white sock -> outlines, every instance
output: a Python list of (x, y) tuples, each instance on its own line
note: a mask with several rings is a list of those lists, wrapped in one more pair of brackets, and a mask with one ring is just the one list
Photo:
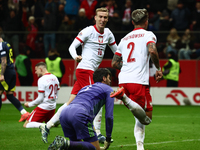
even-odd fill
[(133, 101), (124, 94), (123, 99), (124, 102), (129, 109), (136, 118), (142, 123), (146, 125), (150, 124), (151, 123), (151, 119), (147, 116), (146, 117), (146, 112), (144, 110), (140, 105)]
[(43, 124), (39, 122), (29, 122), (26, 126), (26, 128), (39, 128), (40, 124), (41, 125)]
[(23, 108), (20, 112), (22, 115), (28, 112), (24, 109)]
[(137, 146), (137, 150), (144, 150), (143, 143), (144, 143), (145, 133), (145, 125), (141, 124), (139, 120), (135, 117), (135, 121), (134, 134), (136, 140)]
[(68, 105), (65, 103), (58, 109), (58, 110), (54, 115), (47, 123), (47, 128), (49, 129), (54, 126), (55, 123), (59, 122), (59, 118), (62, 110), (64, 110), (62, 109)]
[(95, 128), (95, 130), (97, 134), (97, 136), (102, 133), (100, 131), (101, 126), (102, 112), (103, 107), (102, 106), (98, 113), (94, 119), (93, 123)]

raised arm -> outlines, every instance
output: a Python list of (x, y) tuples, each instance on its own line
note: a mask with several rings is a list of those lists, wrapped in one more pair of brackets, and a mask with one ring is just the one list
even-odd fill
[(122, 57), (118, 56), (119, 55), (114, 54), (112, 61), (112, 67), (120, 70), (122, 66)]

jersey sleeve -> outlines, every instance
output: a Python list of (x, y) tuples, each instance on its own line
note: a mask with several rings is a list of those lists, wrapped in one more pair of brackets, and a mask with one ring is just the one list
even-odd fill
[(121, 57), (122, 53), (122, 43), (121, 45), (122, 41), (121, 43), (122, 39), (118, 45), (117, 50), (115, 53), (115, 55), (117, 55)]
[(112, 98), (110, 97), (110, 93), (113, 91), (111, 87), (108, 87), (110, 88), (106, 91), (107, 95), (106, 99), (105, 108), (106, 114), (105, 112), (106, 127), (106, 135), (107, 137), (111, 137), (113, 126), (113, 114), (114, 102), (114, 98)]
[(42, 78), (38, 79), (38, 92), (43, 93), (45, 93), (45, 83), (44, 85), (43, 81)]
[(6, 56), (6, 51), (7, 53), (6, 48), (7, 48), (5, 44), (6, 43), (1, 42), (0, 45), (0, 56), (2, 57)]
[(157, 39), (154, 33), (152, 32), (148, 32), (148, 34), (146, 40), (146, 45), (147, 45), (152, 42), (155, 43), (157, 42)]
[(115, 38), (112, 32), (110, 30), (109, 39), (108, 46), (109, 46), (113, 53), (115, 53), (117, 49), (117, 45), (115, 39)]
[(91, 31), (90, 27), (87, 27), (85, 28), (79, 32), (79, 33), (76, 38), (78, 40), (83, 44), (86, 40), (87, 42), (87, 40), (89, 36)]

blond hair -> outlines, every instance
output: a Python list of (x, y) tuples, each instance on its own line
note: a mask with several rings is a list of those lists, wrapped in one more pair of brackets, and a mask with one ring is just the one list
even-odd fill
[(96, 10), (96, 14), (97, 16), (97, 12), (107, 12), (108, 14), (108, 9), (104, 7), (100, 7), (102, 8), (97, 8)]

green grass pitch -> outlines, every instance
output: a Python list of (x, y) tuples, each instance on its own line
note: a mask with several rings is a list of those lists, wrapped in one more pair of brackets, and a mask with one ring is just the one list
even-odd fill
[[(200, 150), (200, 106), (154, 106), (152, 123), (146, 127), (145, 142), (144, 146), (146, 150)], [(54, 139), (57, 134), (63, 136), (62, 129), (60, 125), (57, 127), (51, 129), (50, 134), (48, 138), (49, 143), (45, 145), (41, 139), (40, 133), (38, 128), (31, 129), (27, 129), (23, 128), (23, 122), (19, 123), (18, 121), (20, 118), (20, 114), (13, 105), (9, 104), (3, 104), (0, 113), (0, 150), (43, 150), (47, 149), (49, 145)], [(114, 124), (112, 137), (114, 140), (109, 149), (110, 150), (136, 150), (135, 140), (133, 132), (135, 119), (129, 110), (125, 106), (121, 105), (114, 105)], [(102, 120), (102, 124), (101, 131), (104, 136), (105, 134), (105, 120), (103, 115)], [(26, 109), (30, 112), (34, 109), (33, 108)], [(57, 105), (58, 109), (61, 105)], [(103, 113), (104, 114), (105, 109), (103, 109)]]

